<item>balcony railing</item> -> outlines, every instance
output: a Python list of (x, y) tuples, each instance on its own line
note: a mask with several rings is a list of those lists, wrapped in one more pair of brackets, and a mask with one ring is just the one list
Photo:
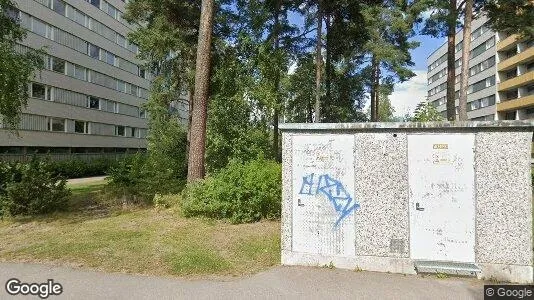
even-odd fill
[(505, 101), (497, 104), (497, 111), (500, 112), (505, 111), (514, 110), (534, 105), (534, 95), (528, 95), (530, 96), (526, 96), (512, 100)]
[(498, 64), (498, 70), (500, 71), (504, 71), (512, 68), (517, 66), (517, 65), (534, 57), (534, 47), (530, 47), (524, 51), (510, 58), (506, 59)]
[(504, 81), (499, 84), (498, 89), (500, 91), (504, 91), (514, 89), (524, 85), (526, 85), (530, 83), (534, 83), (534, 70), (519, 76), (508, 79)]

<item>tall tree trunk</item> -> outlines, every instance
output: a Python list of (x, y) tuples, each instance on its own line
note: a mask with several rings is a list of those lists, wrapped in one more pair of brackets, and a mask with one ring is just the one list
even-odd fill
[(187, 180), (189, 184), (205, 177), (205, 157), (207, 108), (209, 93), (210, 76), (211, 66), (211, 44), (213, 23), (214, 11), (214, 0), (202, 0), (196, 62), (195, 71), (195, 83), (191, 127), (191, 142), (188, 160), (188, 175)]
[[(281, 161), (281, 157), (279, 149), (279, 102), (280, 76), (279, 69), (277, 69), (277, 73), (275, 77), (274, 88), (275, 98), (273, 118), (273, 153), (274, 157), (277, 161)], [(280, 20), (281, 0), (277, 0), (275, 8), (275, 12), (274, 39), (274, 51), (276, 56), (278, 54), (280, 39), (279, 40), (280, 28)]]
[(319, 123), (321, 119), (321, 87), (322, 65), (322, 56), (321, 52), (322, 48), (322, 13), (321, 0), (319, 0), (317, 7), (317, 31), (316, 54), (316, 88), (315, 111), (315, 122)]
[(372, 55), (371, 64), (371, 68), (372, 72), (371, 77), (371, 82), (370, 97), (371, 101), (370, 105), (371, 111), (371, 122), (376, 122), (377, 120), (377, 114), (378, 116), (376, 101), (377, 103), (377, 97), (378, 91), (376, 87), (376, 83), (377, 71), (376, 73), (378, 63), (376, 58), (374, 54)]
[(447, 41), (448, 45), (447, 60), (447, 88), (446, 97), (447, 119), (450, 121), (454, 121), (456, 117), (455, 102), (455, 50), (456, 18), (452, 18), (453, 14), (455, 17), (457, 14), (457, 0), (450, 0), (449, 14), (450, 14), (448, 25)]
[(379, 105), (380, 105), (379, 101), (380, 91), (380, 75), (381, 77), (380, 70), (380, 63), (378, 60), (375, 67), (376, 67), (374, 78), (374, 84), (373, 88), (375, 91), (374, 95), (375, 97), (374, 106), (375, 104), (375, 114), (376, 112), (375, 120), (376, 122), (380, 122)]
[(189, 86), (188, 101), (188, 110), (187, 131), (187, 138), (186, 153), (186, 157), (189, 157), (191, 138), (191, 133), (192, 113), (193, 109), (194, 93), (194, 86)]
[(325, 76), (326, 94), (326, 101), (331, 101), (331, 75), (332, 77), (331, 70), (332, 72), (331, 65), (331, 34), (330, 30), (331, 14), (329, 10), (326, 14), (326, 64), (325, 68), (326, 72)]
[(467, 93), (469, 73), (469, 53), (471, 42), (471, 33), (472, 29), (471, 26), (473, 15), (473, 0), (466, 0), (465, 5), (465, 13), (463, 33), (462, 65), (461, 70), (461, 81), (459, 97), (459, 121), (467, 121)]

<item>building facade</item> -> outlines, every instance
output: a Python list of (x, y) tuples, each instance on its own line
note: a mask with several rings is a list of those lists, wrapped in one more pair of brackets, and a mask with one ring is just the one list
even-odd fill
[[(468, 94), (467, 114), (469, 119), (474, 120), (496, 120), (497, 87), (496, 80), (496, 37), (495, 32), (488, 27), (486, 17), (482, 16), (473, 21), (472, 26), (471, 49), (469, 63)], [(428, 71), (428, 76), (427, 101), (431, 102), (444, 117), (446, 117), (447, 60), (447, 44), (444, 44), (428, 57), (427, 61)], [(455, 85), (456, 94), (455, 101), (458, 108), (461, 72), (463, 37), (463, 32), (459, 31), (456, 36), (455, 59), (456, 72)]]
[(5, 129), (0, 129), (0, 153), (83, 153), (106, 152), (129, 152), (147, 148), (147, 115), (142, 106), (147, 100), (150, 86), (151, 75), (142, 67), (144, 63), (137, 58), (138, 49), (136, 45), (127, 41), (127, 33), (133, 29), (122, 18), (125, 4), (123, 0), (16, 0), (20, 25), (28, 31), (26, 39), (19, 45), (17, 50), (23, 52), (31, 48), (45, 50), (45, 69), (37, 73), (32, 83), (28, 87), (30, 95), (27, 106), (23, 111), (22, 118), (17, 136)]
[(497, 75), (499, 83), (497, 90), (497, 115), (499, 119), (510, 120), (534, 119), (534, 40), (527, 40), (521, 39), (516, 35), (509, 35), (499, 32), (498, 37), (500, 41), (497, 45)]
[[(473, 21), (469, 66), (467, 111), (469, 120), (521, 120), (534, 118), (534, 40), (524, 40), (515, 35), (494, 32), (487, 25), (487, 19), (484, 15)], [(446, 88), (447, 72), (446, 68), (447, 52), (447, 45), (445, 44), (429, 56), (427, 61), (428, 69), (428, 90), (427, 101), (431, 102), (445, 118), (446, 116)], [(456, 78), (455, 82), (456, 96), (456, 108), (458, 106), (460, 83), (462, 47), (463, 43), (463, 32), (459, 31), (456, 36)]]

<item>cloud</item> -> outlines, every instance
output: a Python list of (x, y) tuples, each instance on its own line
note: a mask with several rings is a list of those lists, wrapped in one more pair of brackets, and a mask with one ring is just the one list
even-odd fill
[(413, 72), (417, 75), (408, 81), (395, 85), (395, 89), (389, 98), (393, 107), (394, 107), (396, 116), (403, 116), (407, 113), (413, 114), (413, 110), (414, 111), (417, 104), (421, 102), (426, 100), (427, 92), (427, 75), (426, 71), (422, 70), (417, 70)]

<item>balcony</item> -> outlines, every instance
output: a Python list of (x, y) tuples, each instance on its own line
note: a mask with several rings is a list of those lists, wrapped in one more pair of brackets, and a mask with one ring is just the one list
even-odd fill
[(515, 67), (519, 64), (530, 59), (534, 59), (534, 47), (531, 47), (526, 50), (501, 62), (498, 65), (498, 71), (505, 71), (511, 69)]
[(510, 48), (515, 45), (519, 42), (518, 37), (519, 36), (514, 34), (509, 36), (503, 40), (499, 41), (497, 45), (497, 51), (508, 50), (506, 49)]
[(498, 90), (500, 91), (504, 91), (514, 89), (525, 85), (534, 82), (534, 71), (531, 71), (527, 73), (501, 82), (498, 86)]
[(522, 108), (534, 105), (534, 94), (532, 95), (531, 95), (515, 99), (502, 102), (497, 104), (497, 111), (500, 112), (519, 109)]

